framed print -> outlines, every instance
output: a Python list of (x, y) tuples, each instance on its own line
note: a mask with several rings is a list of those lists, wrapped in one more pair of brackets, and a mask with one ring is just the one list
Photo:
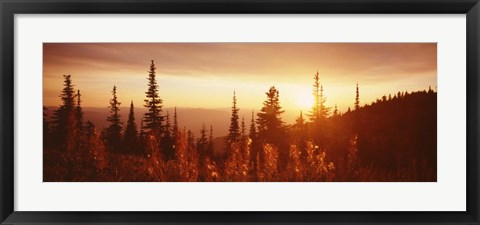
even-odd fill
[(429, 223), (478, 224), (478, 107), (479, 1), (320, 1), (179, 1), (104, 1), (86, 2), (41, 0), (36, 2), (1, 1), (2, 21), (1, 155), (1, 224), (102, 223), (125, 224), (176, 224), (187, 223), (258, 224), (265, 223), (364, 224), (385, 223), (418, 224)]

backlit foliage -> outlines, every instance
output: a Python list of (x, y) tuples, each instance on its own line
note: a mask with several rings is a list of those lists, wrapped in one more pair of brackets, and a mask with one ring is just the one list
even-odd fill
[(361, 106), (358, 83), (352, 95), (353, 111), (339, 112), (335, 104), (333, 115), (329, 116), (330, 108), (325, 105), (325, 98), (318, 72), (314, 76), (313, 92), (315, 103), (309, 115), (309, 121), (305, 120), (302, 111), (294, 124), (286, 124), (282, 119), (282, 108), (278, 89), (272, 86), (266, 93), (266, 99), (256, 115), (252, 110), (248, 135), (244, 117), (239, 125), (237, 99), (234, 92), (229, 132), (220, 137), (223, 151), (215, 151), (213, 128), (203, 122), (198, 139), (191, 130), (179, 128), (179, 118), (175, 107), (172, 125), (168, 114), (162, 115), (163, 101), (160, 97), (156, 76), (156, 68), (152, 60), (148, 77), (148, 88), (144, 105), (149, 111), (143, 115), (141, 129), (137, 130), (133, 101), (130, 102), (130, 110), (125, 126), (118, 113), (120, 104), (117, 100), (117, 87), (113, 87), (111, 100), (107, 103), (111, 112), (107, 119), (109, 126), (100, 133), (91, 121), (84, 122), (86, 117), (81, 106), (80, 91), (74, 89), (71, 75), (64, 75), (64, 83), (60, 95), (62, 104), (55, 110), (51, 122), (46, 116), (48, 109), (44, 107), (44, 138), (43, 167), (44, 181), (93, 182), (268, 182), (397, 181), (436, 181), (436, 93), (432, 90), (411, 93), (401, 92), (389, 97), (384, 96), (370, 105)]

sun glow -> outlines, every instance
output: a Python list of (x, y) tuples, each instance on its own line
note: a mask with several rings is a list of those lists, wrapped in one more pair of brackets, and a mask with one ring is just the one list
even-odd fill
[(303, 109), (309, 109), (312, 107), (313, 103), (314, 102), (312, 93), (311, 93), (308, 91), (300, 91), (302, 92), (298, 92), (297, 97), (297, 105)]

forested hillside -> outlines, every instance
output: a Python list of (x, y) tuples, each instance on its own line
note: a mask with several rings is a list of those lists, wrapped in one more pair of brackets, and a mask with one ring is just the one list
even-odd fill
[[(324, 88), (321, 84), (318, 71), (313, 78), (313, 104), (310, 111), (300, 113), (294, 123), (286, 123), (283, 119), (280, 90), (273, 86), (258, 95), (265, 100), (256, 112), (252, 111), (249, 117), (240, 116), (236, 95), (233, 91), (229, 120), (224, 122), (228, 127), (219, 128), (207, 123), (201, 115), (193, 118), (202, 125), (198, 133), (179, 125), (183, 123), (175, 108), (167, 112), (164, 108), (157, 82), (156, 67), (152, 59), (147, 79), (147, 88), (143, 105), (134, 105), (133, 101), (121, 103), (117, 95), (123, 91), (112, 85), (110, 101), (105, 103), (110, 112), (104, 119), (102, 128), (90, 120), (86, 119), (80, 90), (75, 87), (72, 75), (64, 75), (64, 85), (59, 90), (62, 104), (56, 109), (44, 109), (43, 173), (45, 182), (60, 181), (155, 181), (169, 182), (186, 181), (190, 182), (203, 181), (245, 182), (270, 181), (282, 182), (365, 181), (436, 181), (437, 162), (437, 93), (430, 88), (412, 93), (400, 92), (380, 97), (374, 102), (361, 105), (361, 86), (352, 87), (352, 108), (340, 113), (336, 106), (325, 105)], [(215, 130), (228, 130), (227, 135), (222, 137), (214, 136)], [(119, 107), (128, 106), (128, 114)]]

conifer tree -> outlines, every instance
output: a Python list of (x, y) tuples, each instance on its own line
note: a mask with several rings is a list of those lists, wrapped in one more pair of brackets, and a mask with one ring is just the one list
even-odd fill
[(163, 152), (165, 157), (167, 160), (172, 159), (174, 159), (175, 155), (174, 149), (173, 147), (175, 142), (174, 141), (172, 134), (172, 128), (171, 126), (169, 113), (167, 110), (166, 117), (166, 123), (164, 129), (164, 131), (161, 142), (161, 148)]
[(51, 136), (49, 125), (49, 123), (47, 119), (47, 111), (48, 111), (47, 107), (43, 106), (43, 144), (44, 148), (50, 146)]
[(210, 131), (209, 136), (208, 149), (207, 153), (209, 157), (213, 156), (214, 147), (213, 136), (213, 127), (214, 126), (210, 125)]
[(192, 131), (191, 133), (191, 130), (188, 130), (187, 135), (187, 144), (189, 149), (195, 149), (195, 137)]
[(250, 125), (249, 134), (250, 139), (254, 140), (255, 139), (257, 135), (255, 123), (254, 116), (254, 111), (252, 110)]
[[(258, 134), (257, 141), (257, 145), (265, 147), (267, 145), (274, 146), (274, 148), (279, 150), (279, 159), (276, 163), (280, 168), (284, 168), (288, 155), (288, 145), (287, 141), (285, 128), (284, 123), (281, 116), (284, 111), (281, 108), (279, 98), (279, 92), (273, 85), (266, 94), (268, 98), (264, 101), (262, 109), (257, 114)], [(257, 165), (263, 163), (261, 162), (269, 159), (265, 155), (265, 151), (260, 156), (260, 162), (257, 162)], [(254, 151), (255, 155), (257, 153)]]
[(175, 106), (174, 111), (174, 116), (173, 131), (173, 135), (175, 138), (178, 131), (179, 131), (177, 115), (177, 110)]
[(333, 114), (334, 117), (338, 116), (339, 113), (338, 112), (337, 104), (335, 104)]
[(81, 95), (80, 90), (77, 90), (77, 94), (76, 97), (77, 99), (76, 110), (77, 128), (79, 132), (79, 134), (83, 134), (83, 126), (84, 126), (83, 122), (83, 118), (84, 114), (81, 105)]
[(95, 127), (93, 123), (89, 120), (85, 123), (85, 132), (87, 139), (90, 139), (95, 133)]
[(197, 148), (200, 161), (200, 165), (203, 165), (203, 161), (207, 155), (208, 147), (207, 130), (204, 122), (200, 131), (200, 137), (197, 142)]
[(281, 114), (284, 112), (281, 108), (279, 100), (279, 92), (273, 85), (266, 94), (268, 99), (264, 101), (261, 111), (257, 113), (257, 119), (256, 121), (258, 125), (258, 137), (264, 141), (274, 144), (279, 142), (284, 130), (284, 123), (282, 120)]
[(77, 139), (75, 143), (75, 149), (76, 151), (80, 151), (85, 145), (85, 140), (83, 139), (84, 131), (84, 127), (83, 116), (84, 114), (81, 105), (81, 97), (80, 90), (77, 90), (77, 96), (76, 94), (77, 103), (75, 109), (76, 129)]
[(318, 70), (317, 72), (314, 76), (313, 93), (314, 99), (314, 103), (312, 107), (312, 109), (309, 116), (311, 121), (318, 125), (319, 124), (323, 122), (324, 122), (328, 115), (330, 109), (329, 108), (325, 106), (326, 99), (324, 96), (323, 91), (323, 86), (320, 84), (319, 79), (319, 75)]
[(356, 87), (356, 95), (355, 99), (354, 108), (355, 111), (359, 109), (360, 108), (359, 93), (359, 87), (357, 82)]
[(77, 139), (77, 128), (74, 109), (75, 105), (75, 99), (74, 85), (72, 84), (71, 75), (63, 75), (64, 79), (63, 89), (62, 90), (60, 96), (62, 104), (54, 113), (53, 120), (53, 133), (54, 141), (55, 145), (61, 149), (61, 150), (69, 152), (73, 151), (75, 143)]
[(314, 76), (313, 93), (314, 98), (314, 102), (310, 116), (310, 120), (314, 122), (318, 122), (320, 117), (320, 107), (321, 103), (320, 94), (320, 90), (319, 75), (318, 70), (317, 72)]
[(326, 107), (325, 103), (326, 101), (326, 97), (324, 97), (323, 89), (323, 85), (320, 84), (319, 79), (319, 75), (318, 70), (314, 77), (313, 93), (314, 99), (314, 103), (311, 111), (309, 115), (310, 120), (313, 124), (312, 129), (312, 137), (316, 143), (316, 144), (320, 145), (324, 145), (326, 140), (326, 135), (328, 128), (327, 118), (329, 114), (330, 108)]
[(304, 127), (305, 123), (305, 121), (303, 117), (303, 113), (301, 109), (299, 117), (296, 120), (295, 127), (298, 129), (300, 129)]
[(122, 134), (122, 124), (120, 119), (121, 115), (119, 113), (120, 109), (119, 107), (121, 103), (118, 101), (117, 94), (117, 89), (114, 84), (112, 91), (112, 98), (109, 103), (110, 103), (109, 110), (110, 108), (110, 114), (107, 118), (108, 123), (109, 121), (109, 126), (102, 131), (102, 136), (109, 150), (116, 152), (120, 151), (121, 146)]
[(254, 111), (252, 109), (251, 118), (249, 132), (249, 137), (251, 140), (251, 159), (253, 172), (256, 173), (257, 171), (258, 165), (257, 167), (258, 163), (257, 159), (259, 158), (260, 147), (259, 144), (257, 140), (257, 133), (254, 115)]
[(328, 117), (331, 108), (326, 106), (325, 104), (326, 100), (326, 98), (323, 93), (324, 90), (322, 85), (321, 84), (320, 91), (320, 99), (322, 99), (320, 107), (320, 119), (324, 120)]
[(245, 139), (246, 135), (246, 128), (245, 124), (244, 117), (242, 117), (241, 128), (241, 135), (242, 139)]
[(156, 68), (153, 60), (151, 60), (150, 68), (147, 79), (148, 79), (148, 88), (146, 92), (145, 91), (146, 97), (144, 107), (146, 107), (148, 111), (144, 114), (143, 121), (143, 128), (147, 132), (151, 132), (158, 138), (160, 137), (162, 130), (163, 116), (161, 116), (163, 104), (163, 100), (160, 98), (159, 93), (158, 85), (156, 79)]
[(236, 95), (234, 90), (233, 101), (233, 102), (230, 125), (229, 129), (229, 133), (227, 139), (227, 149), (229, 149), (229, 145), (239, 140), (240, 133), (239, 128), (240, 130), (239, 123), (239, 118), (238, 113), (239, 109), (237, 107), (237, 100)]
[(296, 142), (296, 146), (301, 153), (301, 157), (304, 158), (306, 151), (305, 153), (307, 134), (307, 128), (305, 119), (303, 117), (303, 113), (304, 112), (300, 111), (300, 115), (297, 118), (293, 127), (293, 133), (294, 141)]
[(138, 153), (138, 144), (139, 146), (138, 139), (138, 133), (137, 126), (135, 122), (134, 110), (134, 106), (133, 101), (131, 101), (126, 128), (125, 130), (124, 137), (125, 146), (128, 150), (129, 152), (134, 153)]

